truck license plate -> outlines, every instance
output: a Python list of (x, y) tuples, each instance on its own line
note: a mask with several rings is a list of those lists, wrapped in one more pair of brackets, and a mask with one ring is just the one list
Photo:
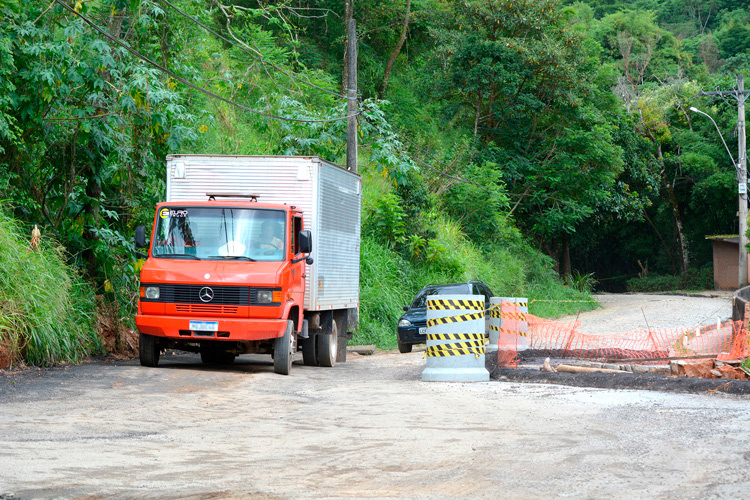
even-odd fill
[(194, 331), (207, 331), (218, 332), (218, 322), (196, 321), (189, 321), (189, 330)]
[(419, 334), (425, 334), (426, 332), (426, 327), (420, 327), (419, 330)]

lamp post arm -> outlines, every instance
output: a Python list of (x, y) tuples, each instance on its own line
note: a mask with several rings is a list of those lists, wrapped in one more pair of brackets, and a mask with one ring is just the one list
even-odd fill
[(712, 117), (706, 113), (701, 111), (694, 107), (689, 107), (691, 111), (699, 113), (709, 118), (716, 128), (717, 132), (720, 137), (731, 160), (736, 171), (736, 174), (739, 175), (739, 168), (732, 155), (722, 135), (718, 126)]

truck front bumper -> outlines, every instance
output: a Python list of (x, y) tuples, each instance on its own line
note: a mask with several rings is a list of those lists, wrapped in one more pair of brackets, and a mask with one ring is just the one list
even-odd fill
[[(248, 319), (226, 318), (190, 318), (182, 316), (150, 315), (136, 314), (136, 326), (140, 333), (166, 338), (183, 339), (193, 338), (198, 339), (211, 339), (235, 341), (254, 341), (282, 337), (286, 331), (287, 321), (283, 319)], [(216, 331), (206, 330), (191, 330), (191, 322), (217, 323)]]

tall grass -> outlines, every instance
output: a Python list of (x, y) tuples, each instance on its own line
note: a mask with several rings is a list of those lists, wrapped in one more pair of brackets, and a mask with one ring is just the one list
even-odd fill
[(27, 240), (14, 220), (0, 212), (0, 343), (10, 350), (12, 364), (24, 363), (41, 366), (47, 366), (67, 361), (78, 362), (89, 354), (102, 352), (102, 345), (95, 328), (95, 298), (92, 291), (65, 262), (62, 248), (43, 237), (39, 250), (31, 251)]

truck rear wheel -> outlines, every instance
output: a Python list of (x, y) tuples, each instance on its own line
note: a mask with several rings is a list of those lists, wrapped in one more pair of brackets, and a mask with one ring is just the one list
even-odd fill
[(318, 340), (317, 342), (318, 335), (311, 335), (306, 339), (302, 339), (302, 347), (303, 359), (304, 365), (309, 366), (318, 366), (317, 355), (316, 351)]
[(160, 349), (156, 337), (151, 335), (145, 334), (139, 332), (139, 358), (141, 366), (154, 367), (158, 365), (160, 354)]
[(294, 347), (294, 322), (288, 319), (285, 334), (275, 340), (274, 349), (274, 372), (278, 374), (286, 375), (290, 374), (293, 357)]
[(320, 366), (329, 367), (335, 366), (338, 349), (338, 330), (336, 320), (332, 319), (331, 331), (329, 333), (318, 335), (317, 348), (317, 359)]

